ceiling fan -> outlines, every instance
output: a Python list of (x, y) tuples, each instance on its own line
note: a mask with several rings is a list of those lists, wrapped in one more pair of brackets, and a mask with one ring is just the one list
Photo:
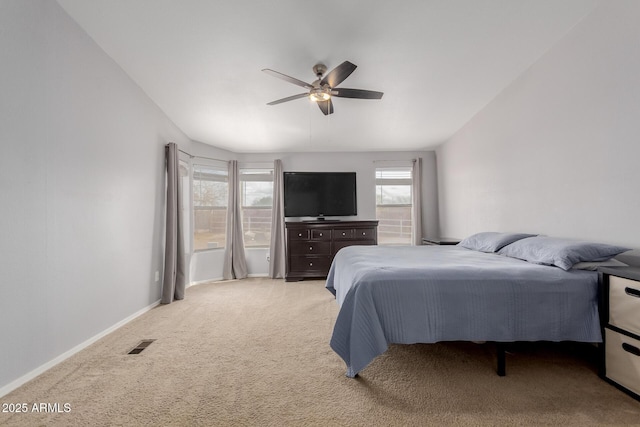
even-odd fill
[(382, 99), (383, 93), (381, 92), (357, 89), (336, 88), (341, 83), (355, 70), (357, 66), (349, 61), (346, 61), (341, 64), (325, 75), (327, 68), (324, 64), (318, 63), (312, 68), (317, 78), (313, 83), (308, 83), (270, 69), (263, 69), (262, 71), (268, 74), (309, 90), (308, 92), (291, 96), (267, 103), (267, 105), (274, 105), (306, 97), (317, 103), (323, 114), (328, 115), (334, 112), (332, 98), (336, 97), (366, 99)]

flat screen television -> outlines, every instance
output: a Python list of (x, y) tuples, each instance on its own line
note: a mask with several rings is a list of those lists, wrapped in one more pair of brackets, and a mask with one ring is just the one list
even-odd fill
[(283, 176), (284, 186), (284, 217), (316, 217), (320, 219), (325, 217), (346, 216), (357, 216), (356, 177), (356, 172), (284, 172)]

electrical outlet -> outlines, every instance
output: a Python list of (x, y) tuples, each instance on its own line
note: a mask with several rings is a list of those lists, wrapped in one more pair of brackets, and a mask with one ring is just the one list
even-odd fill
[(160, 276), (159, 271), (156, 271), (155, 274), (155, 280), (157, 283), (160, 279)]

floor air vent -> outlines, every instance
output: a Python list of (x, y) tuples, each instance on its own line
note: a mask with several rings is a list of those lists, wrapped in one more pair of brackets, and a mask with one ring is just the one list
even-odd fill
[(132, 350), (127, 353), (129, 354), (138, 354), (140, 353), (150, 345), (156, 339), (146, 339), (148, 340), (143, 340), (135, 346)]

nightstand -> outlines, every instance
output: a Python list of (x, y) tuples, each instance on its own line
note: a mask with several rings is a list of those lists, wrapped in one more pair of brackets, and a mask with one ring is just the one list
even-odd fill
[(458, 239), (448, 238), (424, 237), (426, 238), (422, 238), (422, 245), (456, 245), (461, 241)]
[(604, 267), (599, 269), (601, 284), (601, 321), (603, 328), (602, 364), (600, 370), (600, 375), (607, 381), (640, 401), (640, 267)]

